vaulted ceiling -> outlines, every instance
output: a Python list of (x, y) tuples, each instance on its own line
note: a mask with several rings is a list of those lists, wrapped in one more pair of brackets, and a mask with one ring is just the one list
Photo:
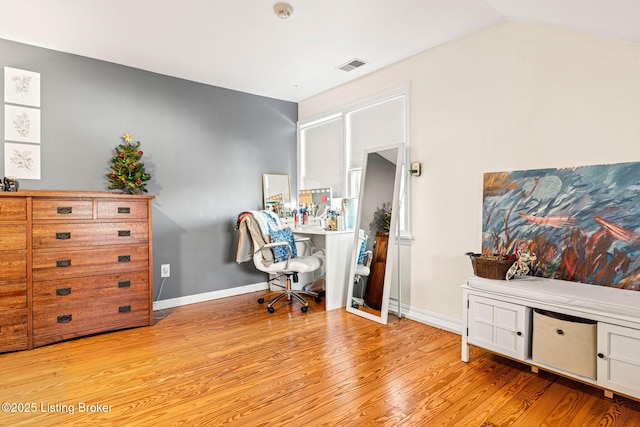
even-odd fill
[[(0, 5), (0, 38), (107, 61), (180, 78), (273, 98), (297, 102), (424, 51), (510, 19), (550, 25), (640, 43), (640, 0), (288, 0), (294, 11), (288, 19), (279, 19), (274, 12), (275, 0), (1, 0)], [(363, 66), (347, 72), (337, 68), (357, 58), (365, 62)]]

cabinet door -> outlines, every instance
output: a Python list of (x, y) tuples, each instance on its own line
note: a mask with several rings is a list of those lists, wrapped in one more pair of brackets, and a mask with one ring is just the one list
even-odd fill
[(469, 295), (468, 320), (468, 342), (470, 343), (507, 356), (521, 360), (529, 357), (530, 339), (531, 309), (527, 307), (473, 295)]
[(376, 243), (370, 270), (370, 274), (366, 284), (364, 299), (365, 303), (370, 307), (376, 310), (381, 310), (384, 287), (384, 283), (386, 267), (386, 260), (388, 248), (388, 241), (389, 235), (386, 233), (378, 232), (376, 238)]
[(598, 385), (604, 388), (617, 391), (640, 399), (640, 330), (603, 323), (598, 323), (598, 354), (597, 369)]

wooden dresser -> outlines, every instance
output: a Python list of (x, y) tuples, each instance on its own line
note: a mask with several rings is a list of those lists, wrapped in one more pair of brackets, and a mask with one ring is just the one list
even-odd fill
[(152, 295), (152, 271), (151, 204), (153, 196), (128, 195), (99, 192), (50, 191), (27, 190), (16, 193), (0, 192), (0, 352), (26, 349), (94, 333), (126, 328), (153, 324)]

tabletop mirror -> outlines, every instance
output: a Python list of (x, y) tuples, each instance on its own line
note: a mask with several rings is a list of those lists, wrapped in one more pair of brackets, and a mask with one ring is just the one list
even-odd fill
[(404, 144), (398, 144), (365, 151), (356, 220), (356, 230), (351, 261), (349, 289), (346, 303), (347, 311), (384, 324), (387, 323), (390, 289), (394, 264), (392, 255), (396, 240), (399, 192), (404, 155)]
[(286, 210), (290, 209), (291, 200), (290, 179), (289, 174), (263, 174), (263, 187), (264, 209), (273, 211), (280, 216), (284, 216)]
[(307, 189), (299, 190), (298, 195), (298, 202), (300, 206), (312, 207), (314, 211), (311, 214), (315, 216), (322, 216), (327, 211), (331, 209), (332, 195), (332, 188), (316, 188), (314, 189)]

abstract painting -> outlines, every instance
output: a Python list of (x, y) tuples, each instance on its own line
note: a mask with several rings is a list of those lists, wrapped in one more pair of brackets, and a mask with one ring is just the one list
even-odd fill
[(617, 164), (506, 172), (484, 173), (482, 252), (511, 254), (518, 247), (524, 247), (537, 255), (531, 274), (538, 276), (640, 291), (640, 162)]

